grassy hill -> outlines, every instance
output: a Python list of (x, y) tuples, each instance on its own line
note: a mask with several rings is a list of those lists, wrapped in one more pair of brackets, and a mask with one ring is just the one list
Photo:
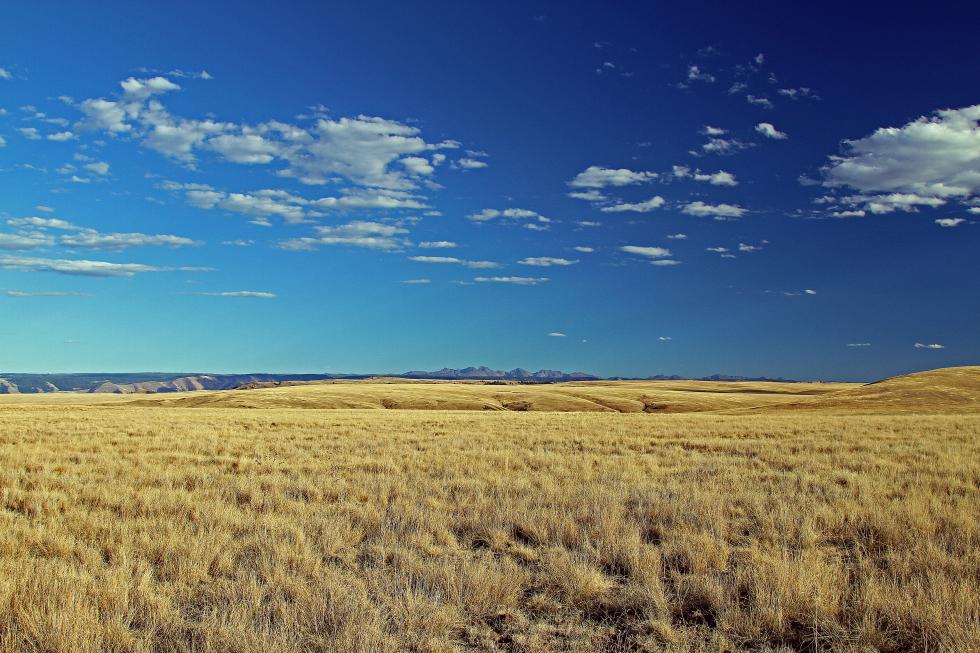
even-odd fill
[(980, 413), (980, 365), (938, 369), (894, 377), (873, 383), (849, 387), (801, 402), (788, 402), (769, 408), (780, 411), (813, 410), (844, 413), (895, 414), (950, 413)]
[(360, 381), (325, 382), (231, 391), (180, 393), (143, 398), (130, 403), (146, 406), (233, 408), (382, 409), (448, 410), (655, 413), (696, 412), (798, 402), (804, 399), (849, 388), (849, 384), (825, 383), (724, 382), (690, 381), (590, 381), (535, 385), (505, 385), (459, 381), (418, 381), (379, 378)]
[(178, 393), (127, 400), (131, 405), (191, 408), (251, 408), (454, 410), (560, 412), (679, 413), (718, 411), (741, 413), (750, 412), (818, 411), (831, 413), (904, 414), (980, 413), (980, 367), (956, 367), (905, 375), (869, 384), (681, 381), (588, 381), (535, 385), (501, 384), (471, 381), (418, 381), (396, 378), (315, 382), (225, 391)]

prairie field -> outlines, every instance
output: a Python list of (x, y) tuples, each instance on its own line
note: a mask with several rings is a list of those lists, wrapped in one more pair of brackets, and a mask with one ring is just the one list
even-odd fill
[[(297, 407), (267, 397), (315, 392), (305, 387), (141, 397), (39, 396), (0, 398), (0, 651), (501, 651), (878, 652), (980, 651), (980, 410), (971, 393), (978, 369), (964, 367), (966, 380), (953, 392), (923, 393), (914, 407), (880, 400), (880, 387), (801, 388), (798, 410), (772, 389), (724, 391), (713, 411), (701, 386), (688, 391), (701, 398), (667, 400), (652, 390), (617, 390), (641, 409), (557, 411), (535, 407), (536, 395), (506, 409), (443, 410), (446, 384), (401, 384), (429, 400), (429, 410)], [(609, 403), (605, 391), (585, 389), (534, 389)], [(365, 387), (370, 403), (386, 399)], [(479, 392), (533, 392), (490, 387)]]

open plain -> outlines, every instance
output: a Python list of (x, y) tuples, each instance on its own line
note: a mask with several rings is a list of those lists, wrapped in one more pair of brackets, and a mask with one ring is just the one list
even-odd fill
[(373, 381), (142, 396), (61, 394), (0, 397), (0, 651), (881, 651), (980, 651), (980, 367), (934, 371), (869, 385), (675, 382), (594, 382), (534, 386)]

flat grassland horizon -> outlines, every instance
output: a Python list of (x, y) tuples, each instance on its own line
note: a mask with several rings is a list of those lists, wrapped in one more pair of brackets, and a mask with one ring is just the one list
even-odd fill
[(980, 643), (980, 367), (941, 370), (870, 384), (569, 383), (542, 387), (372, 381), (153, 396), (41, 395), (0, 397), (0, 651), (669, 651), (673, 652), (978, 651)]

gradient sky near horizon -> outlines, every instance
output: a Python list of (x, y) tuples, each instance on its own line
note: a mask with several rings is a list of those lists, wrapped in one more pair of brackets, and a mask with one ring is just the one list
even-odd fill
[(354, 2), (332, 3), (55, 3), (14, 1), (0, 12), (0, 371), (375, 372), (483, 365), (635, 376), (733, 374), (860, 380), (943, 366), (980, 363), (980, 52), (975, 45), (980, 5), (948, 2), (906, 15), (890, 4), (684, 3), (544, 3)]

